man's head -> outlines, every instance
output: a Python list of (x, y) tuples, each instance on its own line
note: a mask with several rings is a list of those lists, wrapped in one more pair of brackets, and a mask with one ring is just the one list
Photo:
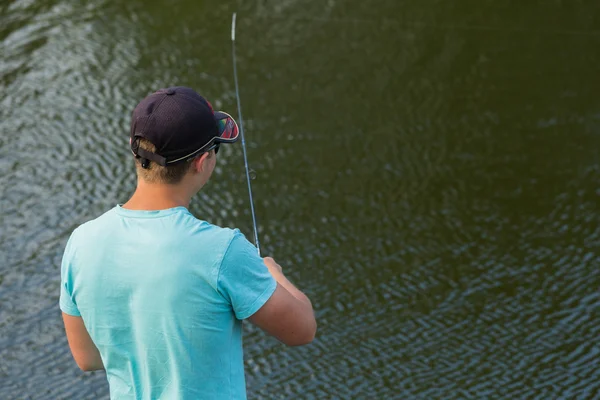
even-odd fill
[(238, 127), (232, 117), (223, 112), (214, 112), (210, 103), (192, 89), (184, 87), (174, 87), (159, 90), (143, 99), (134, 110), (132, 115), (130, 137), (131, 150), (136, 158), (136, 167), (139, 178), (149, 183), (178, 184), (188, 172), (195, 172), (206, 175), (204, 180), (208, 179), (214, 168), (215, 156), (221, 143), (234, 143), (238, 138)]

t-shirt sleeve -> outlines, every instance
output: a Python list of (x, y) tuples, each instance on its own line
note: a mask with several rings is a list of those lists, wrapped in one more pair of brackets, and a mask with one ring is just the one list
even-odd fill
[(62, 311), (68, 315), (77, 316), (81, 315), (73, 298), (73, 272), (74, 250), (74, 237), (75, 233), (74, 231), (67, 243), (63, 256), (61, 266), (61, 272), (60, 295), (59, 304)]
[(258, 254), (256, 248), (236, 229), (232, 240), (222, 260), (217, 281), (217, 287), (222, 296), (230, 302), (237, 318), (241, 320), (249, 317), (262, 307), (275, 291), (277, 284), (275, 280), (269, 272), (262, 259)]

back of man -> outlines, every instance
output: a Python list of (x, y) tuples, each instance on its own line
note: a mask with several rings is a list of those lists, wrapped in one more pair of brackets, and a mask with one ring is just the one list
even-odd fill
[(129, 210), (118, 206), (99, 218), (78, 228), (70, 239), (63, 263), (63, 272), (66, 282), (60, 308), (71, 315), (81, 315), (102, 357), (110, 386), (111, 398), (178, 399), (215, 398), (240, 399), (245, 397), (245, 390), (241, 334), (241, 321), (256, 312), (274, 292), (276, 283), (252, 245), (237, 231), (223, 229), (196, 219), (183, 207), (154, 211)]
[(136, 191), (126, 203), (77, 228), (70, 237), (62, 260), (60, 303), (69, 346), (77, 364), (84, 371), (105, 369), (112, 399), (176, 400), (199, 399), (242, 399), (246, 397), (244, 380), (241, 321), (246, 319), (287, 345), (308, 344), (315, 336), (316, 324), (310, 300), (283, 276), (281, 267), (271, 258), (260, 258), (255, 247), (237, 230), (217, 227), (194, 217), (188, 210), (191, 199), (209, 180), (214, 170), (220, 145), (235, 142), (238, 136), (237, 124), (228, 113), (213, 111), (211, 104), (190, 88), (176, 87), (157, 91), (143, 99), (133, 111), (130, 142), (138, 177)]

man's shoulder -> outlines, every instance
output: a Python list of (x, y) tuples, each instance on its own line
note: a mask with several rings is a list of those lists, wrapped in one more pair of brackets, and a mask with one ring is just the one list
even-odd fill
[(199, 219), (199, 224), (196, 231), (198, 235), (202, 237), (206, 243), (210, 243), (214, 246), (213, 250), (219, 249), (224, 257), (226, 254), (230, 257), (236, 255), (248, 255), (249, 252), (252, 256), (256, 254), (256, 247), (249, 242), (244, 234), (237, 228), (224, 227), (207, 222)]
[(78, 226), (74, 231), (74, 233), (91, 231), (93, 230), (111, 223), (114, 221), (116, 215), (115, 208), (111, 208), (111, 209), (105, 212), (101, 215), (97, 217), (87, 221)]
[(210, 223), (206, 221), (196, 219), (197, 223), (196, 227), (198, 233), (225, 242), (228, 244), (240, 233), (239, 229), (234, 228), (224, 227)]
[(243, 236), (239, 229), (235, 228), (226, 227), (214, 224), (202, 219), (197, 218), (190, 212), (186, 212), (178, 214), (176, 223), (178, 232), (185, 232), (184, 237), (186, 236), (191, 240), (202, 240), (202, 242), (211, 243), (215, 246), (215, 250), (224, 246), (226, 248), (239, 236)]
[(113, 209), (110, 209), (100, 216), (79, 225), (71, 232), (65, 251), (65, 256), (73, 256), (78, 248), (94, 243), (98, 242), (98, 233), (103, 231), (101, 227), (107, 225), (107, 221), (111, 218), (111, 214), (113, 213)]

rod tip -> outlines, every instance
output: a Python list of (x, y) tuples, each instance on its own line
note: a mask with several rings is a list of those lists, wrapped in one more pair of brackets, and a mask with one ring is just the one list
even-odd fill
[(236, 18), (236, 13), (235, 11), (232, 15), (232, 21), (231, 36), (231, 40), (234, 41), (235, 41), (235, 36)]

